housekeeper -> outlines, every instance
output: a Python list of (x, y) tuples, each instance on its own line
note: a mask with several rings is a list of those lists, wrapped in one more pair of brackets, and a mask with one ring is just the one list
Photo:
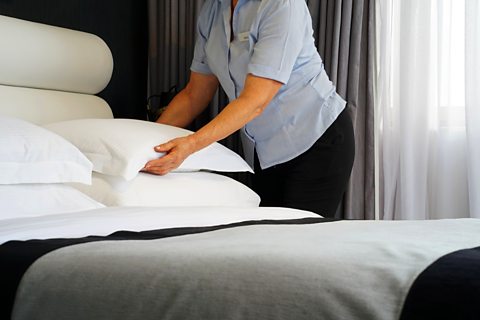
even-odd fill
[(324, 69), (322, 61), (315, 47), (311, 18), (305, 0), (207, 0), (200, 13), (197, 29), (197, 37), (189, 82), (185, 88), (177, 94), (156, 122), (185, 128), (205, 109), (220, 84), (231, 101), (216, 117), (195, 133), (185, 137), (175, 139), (155, 147), (156, 152), (166, 152), (165, 156), (147, 163), (143, 170), (154, 174), (163, 175), (178, 167), (189, 155), (231, 134), (240, 129), (246, 159), (254, 168), (253, 189), (261, 196), (261, 206), (281, 206), (309, 210), (324, 216), (333, 216), (341, 200), (351, 172), (354, 156), (354, 138), (351, 120), (345, 108), (346, 102), (339, 96)]

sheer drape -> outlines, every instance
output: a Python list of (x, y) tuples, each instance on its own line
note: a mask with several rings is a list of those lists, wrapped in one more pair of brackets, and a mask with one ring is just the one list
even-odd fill
[[(349, 109), (354, 121), (356, 140), (356, 158), (349, 186), (338, 215), (342, 217), (363, 219), (374, 217), (374, 156), (373, 133), (373, 76), (371, 72), (373, 63), (373, 44), (374, 0), (307, 0), (311, 12), (319, 51), (324, 61), (327, 72), (338, 88), (339, 93), (347, 100)], [(179, 88), (183, 88), (188, 78), (194, 43), (195, 20), (204, 0), (148, 0), (150, 35), (149, 72), (150, 94), (166, 91), (173, 85), (177, 84)], [(228, 102), (224, 93), (220, 90), (210, 107), (195, 124), (197, 128), (216, 115)], [(241, 143), (237, 134), (221, 142), (237, 152), (242, 153)], [(241, 176), (237, 178), (248, 184), (249, 179)]]
[[(452, 218), (473, 216), (475, 212), (470, 208), (469, 199), (479, 197), (473, 193), (476, 183), (471, 172), (476, 170), (473, 164), (467, 166), (467, 154), (473, 160), (477, 156), (473, 148), (475, 137), (470, 133), (467, 141), (467, 131), (474, 130), (468, 116), (465, 122), (466, 88), (477, 83), (465, 77), (466, 71), (470, 75), (475, 64), (465, 58), (468, 50), (475, 50), (471, 44), (479, 42), (478, 35), (469, 34), (465, 39), (465, 15), (468, 11), (463, 0), (378, 0), (379, 15), (378, 26), (378, 86), (377, 114), (380, 121), (379, 131), (380, 169), (380, 212), (383, 219), (409, 219)], [(472, 102), (468, 112), (473, 114), (479, 105), (471, 88)]]
[(467, 164), (468, 182), (470, 213), (470, 217), (480, 218), (480, 120), (480, 1), (476, 0), (466, 0), (466, 96), (466, 121), (467, 143)]

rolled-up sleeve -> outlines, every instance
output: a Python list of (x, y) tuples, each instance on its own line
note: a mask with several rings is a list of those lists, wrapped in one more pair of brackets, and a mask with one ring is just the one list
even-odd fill
[(194, 55), (192, 63), (190, 69), (192, 71), (204, 74), (213, 74), (208, 64), (207, 59), (206, 52), (205, 48), (208, 37), (209, 21), (208, 17), (211, 6), (212, 1), (207, 1), (203, 6), (198, 18), (196, 32), (196, 42), (194, 50)]
[(298, 4), (291, 0), (281, 0), (277, 1), (267, 1), (268, 5), (262, 10), (262, 14), (258, 28), (258, 34), (247, 72), (257, 76), (272, 79), (285, 84), (287, 83), (301, 49), (305, 35), (305, 19), (309, 18)]

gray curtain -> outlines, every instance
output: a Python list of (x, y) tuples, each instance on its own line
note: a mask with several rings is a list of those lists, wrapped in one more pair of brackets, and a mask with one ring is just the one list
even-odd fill
[(374, 24), (375, 0), (308, 0), (307, 2), (311, 13), (318, 50), (324, 62), (325, 68), (331, 79), (336, 84), (338, 93), (347, 101), (349, 111), (352, 117), (354, 124), (356, 143), (356, 154), (352, 175), (339, 213), (340, 217), (359, 219), (373, 219), (375, 210), (374, 181), (374, 103), (373, 99), (374, 59)]
[[(354, 122), (356, 141), (356, 156), (352, 174), (344, 200), (337, 214), (339, 218), (374, 219), (374, 162), (373, 109), (373, 68), (374, 56), (373, 47), (374, 25), (374, 0), (307, 0), (311, 12), (318, 50), (324, 61), (326, 70), (337, 87), (337, 91), (348, 101), (348, 108)], [(204, 0), (148, 0), (149, 8), (149, 36), (150, 40), (149, 61), (149, 93), (153, 94), (166, 91), (173, 85), (177, 85), (179, 89), (183, 88), (188, 80), (189, 68), (192, 58), (194, 43), (196, 18)], [(220, 89), (214, 100), (204, 114), (197, 120), (192, 129), (200, 127), (219, 112), (228, 103), (226, 96)], [(236, 134), (220, 142), (241, 154), (241, 144), (239, 136)], [(245, 183), (249, 184), (249, 177), (240, 174), (233, 177)]]
[(149, 28), (149, 88), (151, 94), (167, 91), (173, 84), (183, 88), (188, 80), (188, 71), (193, 55), (193, 49), (195, 34), (195, 25), (196, 17), (204, 0), (148, 0)]

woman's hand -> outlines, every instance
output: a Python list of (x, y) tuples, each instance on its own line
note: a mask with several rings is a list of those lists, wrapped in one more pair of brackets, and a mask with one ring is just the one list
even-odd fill
[(146, 163), (142, 171), (158, 175), (164, 175), (175, 169), (179, 167), (188, 156), (196, 151), (195, 146), (195, 141), (191, 134), (190, 136), (183, 137), (177, 138), (163, 144), (154, 147), (154, 151), (161, 153), (165, 153), (165, 155), (158, 159), (152, 160)]

